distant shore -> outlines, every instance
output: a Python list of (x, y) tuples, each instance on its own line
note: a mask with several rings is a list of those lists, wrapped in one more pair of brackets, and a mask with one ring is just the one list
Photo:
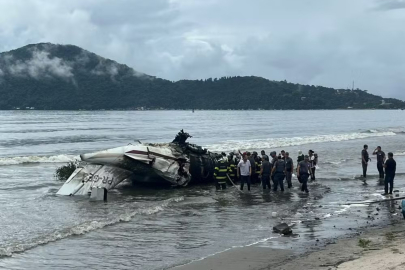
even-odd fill
[[(396, 111), (405, 110), (404, 108), (366, 108), (368, 109), (362, 108), (340, 108), (338, 109), (194, 109), (195, 112), (202, 111), (362, 111), (377, 110), (392, 111)], [(192, 112), (192, 109), (90, 109), (38, 109), (35, 108), (31, 109), (0, 109), (0, 111), (188, 111)]]

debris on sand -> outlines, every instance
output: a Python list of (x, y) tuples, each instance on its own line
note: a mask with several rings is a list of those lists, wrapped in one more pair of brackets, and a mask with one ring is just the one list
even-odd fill
[(273, 231), (276, 233), (280, 233), (284, 235), (288, 235), (292, 234), (292, 230), (290, 226), (289, 225), (285, 223), (280, 223), (282, 224), (279, 224), (273, 227)]

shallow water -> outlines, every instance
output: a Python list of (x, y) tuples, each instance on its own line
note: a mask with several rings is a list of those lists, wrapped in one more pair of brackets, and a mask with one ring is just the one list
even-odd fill
[[(361, 172), (360, 155), (363, 144), (369, 144), (371, 150), (380, 144), (385, 152), (394, 151), (398, 166), (398, 175), (395, 183), (400, 195), (405, 195), (404, 170), (404, 111), (197, 111), (193, 113), (184, 111), (110, 112), (78, 112), (2, 111), (0, 115), (0, 174), (2, 181), (0, 188), (0, 252), (0, 269), (163, 269), (207, 256), (234, 247), (254, 244), (299, 250), (318, 239), (327, 239), (344, 235), (364, 226), (390, 223), (395, 205), (384, 205), (379, 212), (375, 206), (361, 204), (348, 206), (346, 202), (382, 199), (383, 187), (378, 184), (374, 158), (369, 170), (370, 176), (366, 185), (358, 178)], [(232, 187), (223, 192), (218, 192), (210, 185), (180, 189), (154, 190), (124, 185), (110, 194), (108, 202), (90, 202), (86, 199), (55, 196), (56, 191), (63, 183), (55, 180), (53, 175), (56, 168), (65, 162), (76, 159), (79, 154), (127, 144), (139, 140), (147, 142), (170, 142), (181, 127), (194, 136), (190, 141), (217, 151), (244, 150), (289, 151), (294, 159), (298, 150), (314, 149), (319, 155), (318, 180), (310, 185), (310, 195), (300, 194), (296, 180), (294, 190), (276, 194), (263, 192), (259, 186), (253, 187), (252, 192), (242, 194)], [(271, 227), (282, 220), (295, 225), (294, 230), (301, 237), (281, 238), (271, 232)]]

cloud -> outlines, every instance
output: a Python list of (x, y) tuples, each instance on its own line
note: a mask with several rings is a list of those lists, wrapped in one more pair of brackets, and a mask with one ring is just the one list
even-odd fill
[(6, 70), (12, 75), (17, 76), (29, 76), (36, 79), (40, 79), (44, 77), (56, 77), (66, 79), (72, 78), (74, 76), (72, 72), (72, 66), (61, 59), (56, 57), (51, 58), (48, 52), (44, 51), (33, 50), (31, 58), (25, 61), (18, 60), (16, 61), (10, 62), (11, 59), (6, 60), (6, 63), (13, 63), (6, 66)]
[(99, 61), (99, 62), (96, 67), (93, 70), (89, 71), (93, 74), (98, 75), (109, 75), (113, 78), (118, 74), (119, 68), (116, 63), (106, 63), (106, 61), (100, 58)]
[(390, 10), (401, 9), (405, 9), (405, 1), (403, 0), (379, 0), (375, 9), (378, 10)]
[[(244, 75), (257, 75), (273, 80), (285, 80), (298, 83), (320, 85), (338, 88), (350, 87), (355, 80), (355, 86), (383, 96), (405, 98), (405, 63), (405, 56), (402, 46), (405, 42), (405, 14), (402, 10), (405, 1), (381, 0), (332, 0), (328, 1), (264, 0), (247, 1), (241, 0), (156, 0), (152, 1), (132, 0), (111, 1), (107, 0), (73, 0), (67, 1), (33, 0), (18, 1), (0, 0), (0, 51), (7, 51), (30, 43), (45, 42), (76, 45), (129, 66), (140, 72), (172, 80)], [(93, 71), (114, 75), (117, 70), (111, 67)], [(395, 12), (378, 12), (395, 9)]]

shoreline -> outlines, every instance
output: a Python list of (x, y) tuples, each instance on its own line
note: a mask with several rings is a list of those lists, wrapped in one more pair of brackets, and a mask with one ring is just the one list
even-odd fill
[(285, 249), (262, 247), (258, 244), (252, 246), (238, 247), (227, 250), (205, 258), (182, 265), (170, 268), (170, 270), (254, 270), (347, 270), (355, 269), (358, 270), (376, 270), (385, 269), (396, 270), (405, 269), (405, 226), (405, 222), (399, 213), (390, 225), (383, 227), (379, 226), (377, 227), (371, 226), (363, 231), (360, 227), (358, 232), (354, 232), (335, 239), (325, 239), (324, 242), (309, 243), (305, 251), (297, 253), (291, 250)]
[[(338, 108), (336, 109), (195, 109), (193, 111), (209, 111), (207, 112), (214, 111), (255, 111), (253, 112), (260, 111), (372, 111), (376, 110), (389, 111), (398, 111), (405, 110), (405, 108)], [(33, 112), (44, 111), (72, 111), (89, 112), (102, 111), (125, 112), (137, 112), (158, 111), (192, 111), (193, 109), (144, 109), (143, 110), (139, 109), (95, 109), (91, 110), (87, 109), (38, 109), (0, 109), (0, 111), (29, 111)]]

